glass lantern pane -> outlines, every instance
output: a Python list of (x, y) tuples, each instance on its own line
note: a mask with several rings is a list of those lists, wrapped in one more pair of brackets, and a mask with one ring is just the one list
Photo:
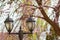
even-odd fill
[(12, 28), (13, 24), (10, 22), (8, 22), (5, 24), (8, 31), (9, 29), (12, 30), (13, 26)]
[(10, 27), (11, 31), (13, 28), (13, 24), (14, 23), (10, 22)]
[(5, 23), (5, 25), (7, 29), (8, 31), (9, 29), (10, 24), (9, 23)]
[(35, 22), (31, 23), (33, 24), (33, 29), (35, 26)]
[(33, 25), (33, 23), (32, 22), (28, 22), (27, 25), (29, 29), (31, 29)]

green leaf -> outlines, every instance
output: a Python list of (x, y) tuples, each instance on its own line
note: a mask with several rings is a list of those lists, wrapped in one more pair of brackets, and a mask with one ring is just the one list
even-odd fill
[(36, 40), (37, 38), (36, 32), (34, 35), (33, 33), (33, 40)]

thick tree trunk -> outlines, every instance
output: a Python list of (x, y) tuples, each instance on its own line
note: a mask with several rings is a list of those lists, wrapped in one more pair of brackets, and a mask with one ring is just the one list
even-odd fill
[[(51, 20), (49, 18), (46, 14), (46, 13), (43, 8), (44, 7), (41, 7), (39, 8), (46, 21), (53, 27), (57, 35), (60, 35), (60, 29), (58, 25)], [(42, 5), (42, 0), (36, 0), (39, 6)]]

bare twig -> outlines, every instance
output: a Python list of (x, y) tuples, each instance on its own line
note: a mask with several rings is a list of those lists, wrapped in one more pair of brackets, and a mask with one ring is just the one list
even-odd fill
[(32, 15), (31, 17), (35, 17), (45, 19), (44, 17)]
[(55, 10), (55, 8), (50, 6), (44, 5), (37, 6), (28, 4), (23, 4), (23, 6), (21, 4), (20, 7), (28, 6), (31, 6), (35, 8), (46, 7), (47, 8), (51, 8)]
[[(31, 15), (31, 17), (33, 17), (40, 18), (45, 20), (45, 18), (40, 16)], [(16, 20), (21, 20), (21, 18), (19, 18)], [(26, 16), (26, 15), (25, 14), (25, 16)]]
[(45, 4), (50, 1), (49, 0), (45, 1), (44, 5)]

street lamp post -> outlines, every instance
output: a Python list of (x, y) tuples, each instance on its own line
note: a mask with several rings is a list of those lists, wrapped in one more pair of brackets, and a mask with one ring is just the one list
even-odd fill
[(21, 26), (19, 32), (19, 36), (20, 40), (24, 39), (23, 38), (23, 34), (33, 34), (32, 30), (33, 31), (35, 27), (35, 20), (31, 19), (33, 18), (31, 17), (29, 18), (28, 18), (26, 22), (28, 24), (26, 24), (29, 29), (30, 32), (24, 32), (21, 30)]
[(28, 27), (30, 31), (31, 32), (24, 32), (21, 30), (21, 26), (19, 32), (17, 33), (11, 33), (12, 30), (14, 26), (13, 25), (13, 21), (10, 17), (9, 19), (9, 14), (8, 17), (5, 21), (4, 24), (5, 22), (5, 26), (9, 34), (17, 34), (19, 36), (19, 40), (22, 40), (23, 39), (23, 35), (26, 34), (32, 34), (32, 32), (35, 26), (35, 21), (31, 18), (33, 17), (28, 18), (28, 20), (26, 22)]

